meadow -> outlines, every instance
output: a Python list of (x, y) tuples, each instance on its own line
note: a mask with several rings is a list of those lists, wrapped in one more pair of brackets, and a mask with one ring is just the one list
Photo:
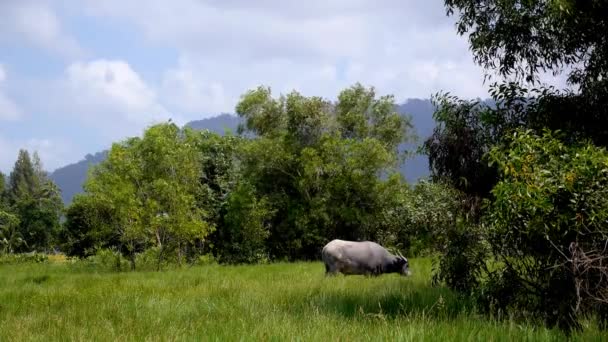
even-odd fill
[[(340, 341), (367, 340), (430, 341), (555, 341), (566, 339), (559, 331), (515, 322), (508, 319), (491, 319), (476, 315), (471, 304), (457, 297), (448, 289), (431, 286), (431, 260), (414, 258), (411, 262), (413, 275), (409, 277), (390, 275), (374, 278), (359, 276), (325, 278), (323, 265), (319, 262), (281, 263), (247, 266), (197, 266), (165, 271), (109, 272), (67, 263), (14, 264), (0, 266), (0, 341), (96, 340), (102, 341), (159, 340), (291, 340)], [(595, 326), (587, 326), (585, 330), (572, 336), (573, 340), (601, 341), (603, 337)]]

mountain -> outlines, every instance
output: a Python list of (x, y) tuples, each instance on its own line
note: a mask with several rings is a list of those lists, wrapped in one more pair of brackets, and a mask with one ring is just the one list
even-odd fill
[[(83, 192), (82, 186), (86, 179), (88, 172), (90, 166), (98, 164), (106, 158), (108, 151), (104, 150), (93, 155), (89, 154), (85, 156), (85, 159), (78, 162), (61, 167), (57, 169), (48, 176), (58, 185), (62, 192), (62, 198), (65, 205), (69, 205), (76, 194)], [(198, 130), (208, 129), (213, 132), (220, 134), (224, 134), (228, 131), (235, 133), (240, 120), (237, 116), (224, 113), (214, 117), (190, 122), (185, 125)]]
[(96, 153), (94, 155), (86, 154), (85, 159), (80, 161), (57, 169), (49, 175), (50, 177), (61, 190), (61, 194), (63, 201), (67, 206), (75, 195), (83, 191), (82, 187), (87, 177), (89, 167), (105, 160), (108, 150)]
[[(55, 182), (62, 191), (62, 198), (66, 206), (70, 204), (74, 195), (83, 191), (82, 186), (85, 180), (90, 166), (98, 164), (106, 158), (108, 150), (93, 154), (89, 154), (81, 161), (57, 169), (50, 174), (50, 178)], [(414, 151), (432, 132), (435, 125), (432, 115), (434, 109), (430, 101), (426, 99), (410, 99), (398, 106), (398, 113), (410, 115), (418, 140), (414, 142), (410, 142), (401, 146), (401, 150)], [(241, 119), (235, 115), (224, 113), (214, 117), (189, 122), (185, 125), (198, 130), (208, 129), (219, 134), (223, 134), (229, 131), (235, 134)], [(427, 156), (418, 155), (405, 161), (400, 170), (409, 182), (416, 182), (419, 178), (428, 176), (429, 172)]]
[[(416, 136), (416, 141), (404, 144), (401, 146), (409, 151), (415, 152), (418, 147), (431, 135), (435, 126), (435, 122), (432, 115), (435, 109), (430, 100), (426, 99), (409, 99), (404, 103), (399, 105), (397, 109), (399, 113), (411, 116), (411, 122), (414, 128), (414, 132)], [(412, 183), (422, 178), (429, 176), (429, 171), (428, 156), (418, 154), (406, 160), (401, 166), (400, 170), (407, 180)]]
[(238, 116), (231, 114), (223, 113), (217, 116), (200, 120), (192, 121), (185, 125), (197, 130), (202, 130), (207, 129), (211, 131), (219, 134), (223, 134), (229, 131), (235, 134), (239, 123), (242, 121)]

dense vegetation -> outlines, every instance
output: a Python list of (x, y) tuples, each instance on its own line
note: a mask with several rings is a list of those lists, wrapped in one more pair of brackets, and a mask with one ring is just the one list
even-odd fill
[[(350, 240), (369, 239), (404, 244), (397, 236), (411, 233), (413, 221), (406, 229), (399, 222), (422, 220), (404, 214), (404, 210), (415, 211), (404, 204), (430, 192), (441, 193), (442, 187), (421, 185), (416, 190), (409, 188), (397, 171), (401, 156), (398, 147), (407, 137), (410, 126), (404, 117), (396, 112), (392, 96), (377, 97), (372, 89), (357, 85), (343, 91), (335, 104), (320, 98), (306, 98), (295, 92), (274, 99), (269, 89), (259, 88), (246, 93), (237, 107), (237, 113), (244, 118), (240, 136), (224, 136), (178, 127), (170, 123), (150, 127), (141, 138), (133, 138), (113, 145), (106, 160), (93, 169), (85, 186), (85, 194), (75, 198), (66, 215), (65, 238), (68, 255), (91, 256), (98, 248), (114, 248), (131, 257), (133, 269), (137, 253), (156, 253), (160, 266), (166, 256), (177, 261), (193, 260), (209, 252), (221, 262), (235, 263), (285, 259), (289, 260), (316, 259), (323, 244), (337, 236)], [(444, 219), (441, 215), (429, 213), (437, 221)]]
[[(373, 89), (357, 84), (342, 91), (335, 101), (293, 93), (274, 97), (268, 87), (246, 91), (235, 108), (242, 122), (237, 135), (220, 135), (164, 123), (149, 127), (142, 136), (114, 143), (105, 160), (90, 171), (84, 190), (64, 212), (66, 221), (60, 225), (61, 204), (56, 188), (42, 170), (39, 159), (21, 151), (10, 178), (0, 177), (0, 220), (2, 253), (59, 250), (73, 257), (114, 260), (117, 269), (149, 267), (159, 270), (169, 264), (194, 264), (214, 260), (227, 264), (318, 259), (321, 247), (331, 239), (373, 240), (411, 255), (432, 255), (436, 261), (433, 284), (450, 288), (479, 313), (531, 324), (542, 323), (571, 332), (594, 320), (602, 330), (608, 325), (608, 203), (605, 189), (608, 184), (608, 51), (604, 34), (608, 18), (606, 2), (565, 0), (498, 1), (446, 0), (447, 13), (458, 17), (457, 33), (468, 36), (475, 61), (501, 80), (490, 86), (490, 101), (470, 101), (439, 92), (434, 98), (436, 127), (422, 148), (429, 158), (432, 179), (409, 185), (396, 170), (406, 154), (398, 147), (412, 136), (410, 122), (397, 112), (392, 95), (378, 96)], [(561, 91), (538, 83), (540, 71), (568, 72), (569, 88)]]
[[(603, 31), (608, 23), (608, 7), (606, 2), (565, 0), (541, 1), (491, 1), (445, 0), (448, 15), (458, 15), (457, 30), (460, 35), (467, 34), (475, 60), (486, 69), (488, 76), (511, 77), (511, 82), (496, 83), (491, 87), (492, 103), (462, 100), (445, 94), (437, 95), (436, 119), (440, 122), (424, 147), (429, 154), (433, 179), (443, 181), (463, 192), (464, 221), (452, 229), (436, 277), (462, 293), (476, 297), (481, 311), (504, 312), (529, 318), (540, 318), (550, 326), (557, 325), (566, 330), (580, 327), (581, 317), (596, 316), (604, 327), (608, 320), (608, 271), (606, 267), (608, 233), (604, 187), (608, 161), (607, 148), (608, 56)], [(548, 70), (557, 73), (568, 71), (570, 90), (560, 91), (539, 84), (539, 73)], [(527, 88), (522, 79), (537, 83), (535, 88)]]

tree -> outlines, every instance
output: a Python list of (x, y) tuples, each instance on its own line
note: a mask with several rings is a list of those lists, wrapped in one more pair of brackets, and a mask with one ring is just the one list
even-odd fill
[(6, 188), (6, 179), (5, 175), (1, 172), (0, 173), (0, 194), (3, 194), (0, 196), (4, 197), (4, 195)]
[(71, 204), (66, 211), (65, 220), (60, 236), (61, 246), (63, 251), (70, 256), (86, 257), (95, 254), (96, 250), (104, 248), (121, 248), (120, 237), (114, 228), (118, 226), (118, 218), (114, 209), (108, 202), (101, 201), (93, 196), (82, 194), (78, 194), (73, 200)]
[(20, 150), (18, 157), (10, 177), (8, 193), (8, 200), (11, 212), (19, 218), (19, 225), (18, 230), (25, 243), (21, 244), (19, 250), (49, 250), (60, 227), (59, 218), (63, 205), (58, 187), (46, 176), (37, 153), (34, 154), (34, 162), (30, 159), (29, 154), (26, 150)]
[(215, 228), (207, 219), (208, 212), (196, 204), (208, 194), (207, 188), (200, 182), (202, 162), (199, 151), (202, 135), (188, 128), (181, 130), (173, 123), (150, 126), (141, 138), (131, 138), (113, 145), (106, 160), (94, 168), (85, 185), (86, 192), (113, 212), (115, 231), (131, 257), (132, 268), (135, 267), (135, 252), (150, 245), (155, 245), (158, 250), (158, 269), (169, 250), (175, 251), (178, 262), (181, 262), (185, 247), (203, 239)]
[[(604, 150), (591, 144), (605, 147), (608, 143), (607, 117), (608, 91), (608, 47), (603, 33), (608, 25), (607, 2), (566, 0), (498, 1), (445, 0), (448, 15), (458, 14), (457, 30), (460, 35), (468, 34), (475, 61), (486, 69), (486, 76), (494, 72), (505, 78), (514, 76), (513, 81), (490, 87), (493, 103), (486, 104), (442, 96), (436, 116), (440, 124), (425, 145), (430, 158), (433, 176), (446, 181), (463, 191), (475, 203), (473, 219), (464, 220), (447, 234), (448, 248), (441, 258), (437, 276), (453, 288), (468, 293), (481, 291), (479, 305), (502, 310), (519, 309), (566, 329), (578, 325), (577, 317), (586, 310), (599, 313), (604, 321), (608, 310), (596, 300), (605, 298), (606, 284), (600, 281), (605, 271), (584, 257), (592, 253), (596, 261), (605, 259), (606, 251), (597, 242), (606, 236), (600, 226), (588, 225), (594, 233), (586, 234), (574, 221), (589, 214), (591, 222), (602, 222), (605, 204), (600, 199), (603, 193), (596, 186), (603, 183), (602, 163)], [(540, 72), (547, 70), (558, 73), (569, 69), (569, 82), (574, 90), (559, 91), (543, 85), (530, 89), (524, 87), (522, 81), (538, 81)], [(547, 131), (562, 131), (558, 138)], [(487, 261), (493, 261), (491, 269), (486, 268)], [(585, 259), (586, 263), (575, 262), (576, 258)], [(483, 207), (479, 205), (482, 200), (490, 205)], [(576, 188), (569, 187), (575, 178)], [(580, 270), (591, 278), (581, 277)]]
[(537, 80), (540, 71), (551, 70), (559, 73), (566, 67), (570, 67), (569, 78), (571, 83), (580, 85), (584, 88), (608, 77), (608, 43), (603, 35), (608, 29), (608, 3), (601, 0), (578, 1), (574, 0), (540, 0), (522, 1), (514, 0), (502, 1), (444, 0), (448, 15), (458, 14), (457, 31), (460, 35), (469, 34), (469, 42), (476, 62), (489, 71), (496, 71), (502, 76), (514, 75), (518, 79)]
[[(487, 75), (494, 72), (503, 77), (514, 76), (515, 82), (491, 85), (492, 104), (461, 100), (445, 95), (437, 96), (438, 109), (434, 115), (439, 124), (425, 146), (430, 159), (431, 169), (434, 179), (443, 178), (474, 198), (486, 198), (497, 179), (496, 172), (483, 158), (489, 149), (516, 128), (525, 127), (540, 133), (546, 128), (565, 132), (564, 138), (571, 142), (590, 139), (599, 146), (608, 146), (608, 78), (608, 46), (603, 33), (608, 25), (608, 5), (603, 1), (581, 1), (567, 0), (497, 1), (445, 0), (447, 14), (458, 16), (457, 31), (459, 35), (467, 35), (476, 62), (486, 69)], [(577, 90), (558, 91), (546, 86), (530, 89), (523, 87), (520, 80), (538, 81), (539, 73), (547, 70), (558, 72), (569, 70), (570, 82)]]
[(396, 113), (393, 96), (377, 97), (373, 88), (366, 88), (358, 84), (341, 92), (336, 104), (318, 97), (305, 97), (296, 92), (273, 99), (270, 89), (261, 87), (245, 94), (237, 106), (237, 114), (246, 120), (240, 130), (254, 133), (258, 137), (243, 144), (240, 154), (243, 176), (254, 190), (256, 200), (271, 205), (264, 208), (265, 217), (259, 222), (269, 222), (270, 230), (266, 244), (272, 258), (305, 259), (316, 258), (322, 245), (331, 238), (358, 239), (370, 238), (376, 234), (381, 210), (380, 177), (395, 171), (399, 157), (398, 145), (407, 138), (410, 120)]
[(0, 210), (4, 210), (8, 208), (7, 193), (7, 186), (6, 179), (5, 175), (1, 172), (0, 173)]
[(215, 247), (220, 261), (228, 263), (252, 263), (268, 260), (266, 241), (270, 233), (269, 219), (272, 215), (270, 203), (264, 198), (258, 199), (252, 186), (243, 180), (228, 196), (223, 220), (215, 235)]
[(12, 204), (23, 198), (31, 195), (36, 191), (37, 182), (35, 172), (28, 151), (21, 149), (18, 154), (18, 157), (15, 163), (9, 178), (10, 182), (9, 189), (9, 197)]
[(588, 144), (565, 145), (549, 132), (539, 136), (528, 130), (517, 130), (506, 146), (494, 148), (490, 153), (491, 160), (498, 165), (502, 179), (492, 191), (493, 197), (486, 217), (488, 242), (492, 255), (497, 262), (494, 269), (490, 272), (485, 295), (496, 309), (522, 309), (544, 318), (549, 325), (559, 324), (561, 328), (580, 327), (579, 317), (589, 313), (598, 313), (604, 325), (608, 318), (608, 273), (606, 247), (608, 232), (605, 223), (608, 218), (608, 151)]
[(433, 180), (447, 183), (467, 196), (463, 206), (469, 213), (474, 222), (480, 217), (482, 200), (490, 195), (491, 190), (498, 180), (496, 168), (489, 164), (486, 155), (491, 148), (499, 143), (506, 134), (519, 127), (529, 125), (530, 117), (536, 118), (537, 126), (542, 126), (538, 115), (529, 115), (535, 104), (534, 100), (529, 98), (526, 89), (514, 83), (495, 85), (490, 88), (491, 100), (484, 101), (474, 100), (463, 100), (449, 94), (439, 93), (432, 98), (436, 109), (433, 116), (437, 123), (432, 135), (424, 142), (423, 149), (429, 157), (429, 164)]
[(22, 236), (18, 230), (19, 223), (19, 219), (15, 215), (5, 212), (0, 209), (0, 245), (2, 248), (2, 254), (13, 253), (17, 247), (18, 248), (25, 243)]

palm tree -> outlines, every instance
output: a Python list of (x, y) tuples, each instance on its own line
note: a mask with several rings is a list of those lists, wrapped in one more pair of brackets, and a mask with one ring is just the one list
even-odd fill
[(13, 253), (15, 248), (20, 246), (25, 243), (25, 241), (20, 233), (17, 229), (19, 225), (19, 219), (14, 215), (0, 210), (0, 246), (2, 246), (2, 254)]

